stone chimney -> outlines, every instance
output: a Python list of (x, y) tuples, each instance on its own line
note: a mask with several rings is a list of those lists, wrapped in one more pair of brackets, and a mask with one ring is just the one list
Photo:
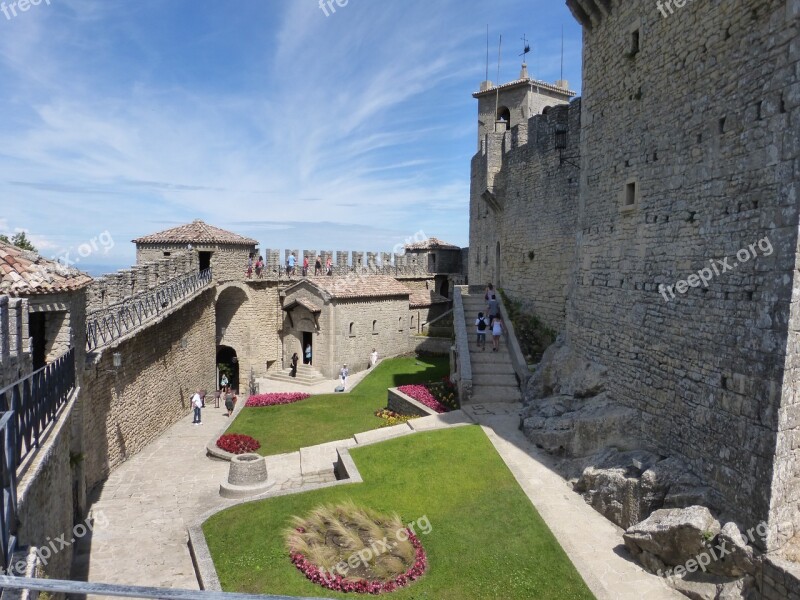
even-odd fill
[(531, 78), (529, 76), (527, 65), (526, 63), (522, 63), (520, 77), (519, 79), (523, 80)]

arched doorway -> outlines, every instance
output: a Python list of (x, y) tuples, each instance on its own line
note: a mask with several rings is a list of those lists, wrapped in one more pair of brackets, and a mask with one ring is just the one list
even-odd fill
[(509, 108), (502, 106), (498, 108), (497, 115), (497, 121), (505, 123), (505, 129), (508, 130), (511, 128), (511, 114)]
[(239, 390), (239, 367), (237, 353), (232, 347), (220, 345), (217, 350), (216, 360), (218, 376), (217, 377), (217, 386), (220, 387), (220, 381), (223, 374), (227, 375), (230, 385), (233, 390)]
[(495, 268), (495, 273), (494, 282), (496, 289), (502, 286), (501, 279), (501, 246), (499, 240), (496, 245)]

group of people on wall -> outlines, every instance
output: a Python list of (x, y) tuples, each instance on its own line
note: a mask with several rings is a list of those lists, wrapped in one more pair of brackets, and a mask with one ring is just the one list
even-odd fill
[[(246, 276), (249, 280), (254, 274), (258, 279), (263, 278), (265, 267), (263, 256), (256, 256), (250, 253), (246, 268)], [(324, 267), (321, 257), (317, 254), (314, 266), (314, 275), (319, 276), (323, 274), (323, 268), (325, 276), (333, 276), (333, 264), (330, 256), (327, 257)], [(293, 251), (287, 258), (285, 262), (285, 274), (290, 277), (297, 275), (298, 260), (296, 255)], [(304, 256), (301, 267), (301, 273), (303, 277), (307, 277), (309, 273), (310, 265), (308, 256)]]

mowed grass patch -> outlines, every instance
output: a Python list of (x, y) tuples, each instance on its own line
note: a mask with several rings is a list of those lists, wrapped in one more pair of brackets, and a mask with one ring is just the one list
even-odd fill
[(387, 388), (416, 383), (434, 382), (449, 374), (449, 356), (426, 356), (422, 357), (404, 357), (385, 360), (370, 374), (348, 393), (315, 396), (290, 405), (255, 408), (244, 408), (226, 432), (249, 435), (259, 441), (261, 446), (258, 452), (262, 455), (272, 455), (296, 451), (302, 448), (351, 437), (355, 434), (379, 428), (382, 422), (374, 413), (387, 405)]
[(431, 529), (429, 535), (419, 535), (430, 562), (426, 575), (409, 587), (392, 593), (389, 597), (408, 600), (457, 600), (512, 599), (584, 600), (593, 596), (480, 427), (467, 426), (435, 432), (421, 433), (350, 451), (365, 482), (330, 488), (240, 505), (213, 516), (203, 527), (224, 591), (337, 598), (354, 597), (324, 589), (309, 582), (290, 562), (283, 533), (295, 515), (305, 515), (318, 506), (351, 502), (384, 513), (398, 512), (406, 525), (427, 516)]

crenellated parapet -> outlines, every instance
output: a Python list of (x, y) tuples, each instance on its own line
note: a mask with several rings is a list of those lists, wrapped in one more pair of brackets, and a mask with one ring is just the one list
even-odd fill
[(115, 305), (160, 286), (183, 275), (198, 271), (197, 253), (187, 251), (153, 261), (144, 263), (106, 275), (93, 281), (87, 288), (87, 312), (92, 312)]
[(355, 250), (287, 250), (266, 249), (263, 253), (266, 258), (266, 267), (261, 279), (286, 278), (287, 259), (293, 252), (297, 258), (295, 275), (301, 275), (302, 258), (307, 256), (309, 263), (309, 275), (313, 275), (317, 257), (320, 258), (323, 274), (327, 273), (327, 260), (331, 258), (332, 275), (347, 275), (353, 273), (364, 275), (428, 275), (433, 273), (425, 260), (413, 253), (399, 254), (384, 252), (374, 252)]

